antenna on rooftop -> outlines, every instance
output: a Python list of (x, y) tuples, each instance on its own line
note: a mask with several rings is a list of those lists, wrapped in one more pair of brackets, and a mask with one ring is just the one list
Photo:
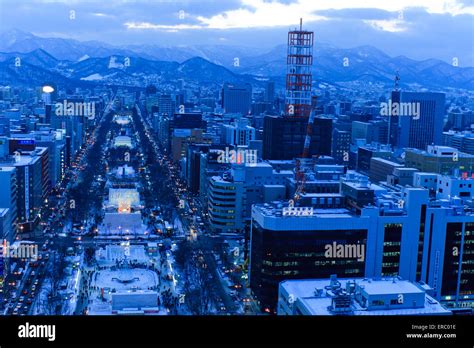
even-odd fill
[(397, 91), (399, 90), (399, 85), (400, 77), (399, 72), (397, 69), (394, 81), (394, 90)]

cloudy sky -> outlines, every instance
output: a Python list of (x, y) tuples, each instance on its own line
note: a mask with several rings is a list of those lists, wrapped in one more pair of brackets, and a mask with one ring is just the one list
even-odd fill
[(67, 0), (0, 0), (0, 33), (15, 28), (41, 36), (73, 38), (81, 41), (97, 40), (115, 44), (149, 43), (172, 46), (177, 45), (218, 44), (270, 48), (276, 45), (285, 43), (287, 30), (298, 25), (300, 16), (304, 21), (304, 27), (315, 32), (316, 40), (342, 47), (354, 47), (360, 45), (372, 45), (393, 56), (402, 55), (417, 59), (438, 58), (450, 62), (457, 57), (461, 66), (474, 66), (474, 0), (185, 0), (134, 0)]

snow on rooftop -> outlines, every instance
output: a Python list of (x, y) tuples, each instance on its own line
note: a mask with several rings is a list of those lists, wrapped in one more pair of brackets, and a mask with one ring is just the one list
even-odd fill
[[(396, 278), (370, 279), (363, 278), (343, 279), (338, 279), (342, 289), (346, 289), (346, 283), (355, 281), (358, 285), (362, 285), (364, 289), (369, 295), (406, 294), (425, 294), (425, 300), (424, 307), (414, 308), (386, 309), (374, 309), (368, 310), (360, 306), (357, 301), (353, 301), (353, 308), (352, 315), (422, 315), (443, 314), (448, 315), (452, 313), (443, 307), (438, 301), (427, 295), (424, 290), (420, 288), (415, 284), (409, 281)], [(331, 305), (332, 299), (325, 288), (330, 284), (330, 279), (307, 279), (303, 280), (288, 280), (280, 283), (280, 295), (282, 291), (287, 295), (292, 295), (307, 311), (313, 315), (333, 315), (328, 309)], [(320, 289), (320, 296), (316, 295), (316, 289)]]
[(423, 291), (414, 284), (409, 281), (396, 279), (397, 280), (362, 280), (357, 283), (364, 286), (364, 291), (368, 294), (389, 294), (412, 293), (422, 293)]

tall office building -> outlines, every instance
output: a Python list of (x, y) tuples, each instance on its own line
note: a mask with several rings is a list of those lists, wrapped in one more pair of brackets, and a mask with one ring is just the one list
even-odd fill
[[(474, 129), (470, 131), (458, 132), (451, 130), (447, 132), (443, 132), (443, 145), (449, 146), (457, 149), (462, 152), (469, 154), (474, 155)], [(474, 121), (473, 124), (474, 126)]]
[(362, 173), (368, 175), (370, 171), (371, 160), (373, 157), (382, 158), (391, 158), (393, 153), (389, 145), (383, 145), (376, 143), (367, 145), (359, 146), (357, 150), (357, 170)]
[(246, 115), (250, 112), (251, 108), (252, 94), (252, 86), (249, 84), (238, 85), (225, 83), (222, 89), (222, 107), (225, 113), (240, 113)]
[(32, 232), (39, 221), (39, 214), (44, 201), (49, 193), (49, 157), (47, 148), (37, 147), (33, 152), (21, 151), (21, 155), (17, 157), (17, 160), (9, 159), (0, 163), (0, 167), (15, 168), (17, 189), (17, 213), (19, 228), (18, 233), (25, 233)]
[(19, 134), (15, 135), (17, 139), (12, 139), (11, 142), (17, 141), (31, 141), (37, 147), (44, 147), (48, 148), (49, 160), (50, 187), (54, 187), (63, 177), (65, 170), (65, 142), (62, 138), (60, 132), (53, 131), (50, 129), (37, 131), (25, 134)]
[[(203, 121), (201, 112), (188, 112), (186, 113), (175, 113), (171, 118), (165, 115), (161, 117), (158, 123), (158, 128), (159, 140), (166, 152), (173, 152), (175, 160), (182, 157), (182, 150), (180, 142), (178, 138), (184, 138), (194, 136), (201, 137), (207, 125), (206, 121)], [(178, 143), (175, 143), (176, 146), (172, 150), (173, 141), (178, 139)]]
[(419, 245), (422, 250), (421, 280), (433, 287), (433, 296), (450, 307), (474, 307), (474, 217), (472, 210), (468, 211), (461, 201), (462, 200), (454, 198), (451, 204), (437, 202), (430, 205), (426, 211), (426, 221), (420, 228), (424, 233), (420, 237)]
[(268, 81), (266, 85), (265, 90), (264, 101), (268, 103), (272, 103), (274, 102), (275, 94), (275, 83), (272, 81)]
[(332, 156), (339, 165), (343, 163), (348, 164), (349, 160), (349, 155), (351, 139), (351, 134), (349, 131), (341, 130), (335, 128), (332, 135)]
[(249, 145), (251, 140), (255, 140), (256, 131), (255, 128), (249, 125), (249, 120), (245, 118), (237, 119), (233, 124), (227, 125), (223, 125), (222, 128), (221, 142), (224, 144), (240, 146), (245, 145)]
[(199, 193), (200, 185), (200, 177), (201, 171), (200, 167), (201, 163), (201, 155), (209, 152), (211, 145), (207, 144), (192, 143), (187, 146), (186, 163), (186, 172), (185, 170), (187, 185), (190, 191), (195, 194)]
[(402, 92), (401, 97), (400, 108), (405, 107), (405, 111), (411, 108), (412, 112), (407, 114), (400, 114), (399, 117), (400, 130), (399, 147), (404, 148), (408, 147), (423, 150), (429, 145), (442, 145), (443, 122), (445, 111), (445, 93), (421, 92)]
[[(302, 156), (304, 147), (305, 137), (307, 133), (308, 121), (308, 117), (297, 117), (285, 116), (281, 117), (271, 116), (266, 116), (264, 119), (263, 159), (280, 160), (289, 160)], [(330, 156), (331, 152), (332, 119), (323, 117), (315, 117), (312, 127), (311, 138), (309, 154), (319, 156), (323, 155)]]
[(221, 176), (210, 177), (208, 189), (210, 225), (213, 230), (221, 232), (225, 232), (239, 230), (243, 228), (246, 222), (250, 221), (251, 209), (253, 204), (283, 199), (286, 195), (286, 189), (285, 184), (288, 179), (294, 175), (291, 171), (275, 171), (269, 163), (259, 162), (260, 163), (233, 164), (230, 172), (225, 173)]
[(171, 95), (160, 95), (158, 98), (158, 111), (161, 115), (165, 114), (169, 116), (173, 115), (175, 109), (174, 102), (171, 97)]
[[(359, 277), (400, 276), (408, 280), (415, 281), (417, 274), (417, 264), (422, 262), (418, 255), (419, 241), (422, 237), (413, 231), (420, 232), (420, 221), (423, 215), (422, 205), (427, 204), (429, 197), (428, 190), (408, 188), (401, 192), (404, 204), (399, 204), (398, 193), (389, 198), (388, 191), (379, 186), (366, 184), (348, 177), (341, 184), (346, 187), (341, 190), (342, 198), (335, 196), (327, 201), (327, 207), (322, 206), (317, 198), (291, 210), (285, 201), (253, 206), (252, 213), (250, 287), (261, 303), (269, 308), (275, 308), (279, 282), (288, 279), (327, 278), (332, 274), (347, 277)], [(343, 253), (339, 255), (333, 254), (327, 255), (328, 245), (335, 250), (342, 247)], [(335, 199), (340, 199), (339, 205), (334, 207)]]
[(357, 139), (363, 139), (369, 144), (373, 142), (381, 143), (382, 144), (386, 144), (388, 133), (387, 122), (380, 120), (374, 121), (372, 120), (368, 122), (353, 121), (352, 124), (352, 134), (351, 132), (352, 143), (355, 144)]
[[(11, 220), (8, 223), (11, 228), (4, 231), (3, 239), (5, 239), (11, 243), (15, 240), (17, 231), (17, 183), (16, 168), (12, 167), (4, 167), (0, 166), (0, 209), (8, 209), (8, 213), (7, 217)], [(6, 234), (7, 231), (10, 234)]]
[[(2, 245), (5, 241), (10, 244), (14, 242), (14, 237), (12, 221), (10, 214), (10, 210), (6, 208), (0, 208), (0, 242)], [(2, 274), (1, 270), (0, 269), (0, 278)]]
[[(255, 204), (252, 209), (250, 284), (251, 289), (261, 303), (271, 309), (276, 306), (278, 285), (281, 281), (292, 279), (329, 278), (333, 273), (342, 278), (363, 277), (399, 277), (411, 281), (423, 281), (433, 288), (433, 297), (441, 301), (474, 304), (473, 274), (474, 218), (472, 207), (462, 204), (461, 200), (455, 197), (448, 200), (432, 200), (427, 189), (411, 187), (390, 191), (381, 186), (366, 184), (348, 177), (341, 182), (343, 199), (339, 194), (333, 194), (326, 207), (322, 206), (318, 197), (292, 209), (284, 202), (274, 202), (270, 204)], [(338, 206), (333, 206), (336, 199), (340, 200)], [(333, 253), (337, 248), (341, 253)]]
[(448, 114), (448, 119), (447, 126), (449, 126), (453, 129), (458, 130), (470, 130), (474, 124), (474, 112), (471, 110), (464, 110), (457, 108), (453, 108)]

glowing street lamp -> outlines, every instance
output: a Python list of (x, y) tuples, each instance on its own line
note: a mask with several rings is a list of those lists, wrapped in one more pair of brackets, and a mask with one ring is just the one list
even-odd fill
[(55, 89), (53, 89), (55, 88), (49, 85), (44, 85), (42, 88), (43, 93), (49, 93), (47, 94), (53, 93)]

